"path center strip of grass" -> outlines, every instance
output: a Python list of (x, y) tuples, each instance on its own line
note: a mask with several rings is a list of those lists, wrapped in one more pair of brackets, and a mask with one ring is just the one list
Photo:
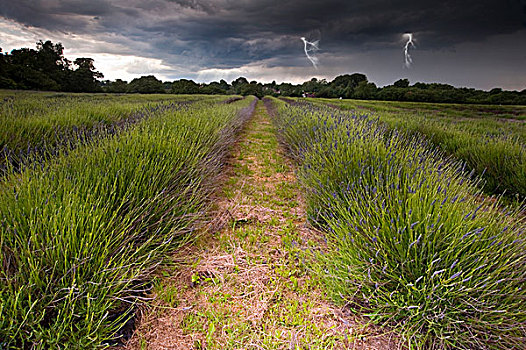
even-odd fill
[(367, 349), (387, 349), (396, 347), (389, 336), (364, 325), (364, 321), (327, 302), (318, 281), (312, 277), (305, 265), (305, 249), (310, 245), (316, 245), (313, 232), (306, 228), (304, 206), (293, 170), (277, 141), (275, 130), (263, 105), (260, 101), (254, 114), (234, 150), (224, 174), (224, 186), (215, 203), (216, 218), (209, 227), (197, 240), (174, 255), (173, 266), (163, 268), (155, 284), (151, 305), (145, 313), (137, 330), (127, 346), (131, 349), (336, 349), (346, 348)]

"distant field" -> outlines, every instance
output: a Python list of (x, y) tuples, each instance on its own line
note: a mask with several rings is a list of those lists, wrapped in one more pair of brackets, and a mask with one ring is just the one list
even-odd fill
[(360, 114), (366, 114), (373, 118), (378, 118), (388, 126), (411, 134), (422, 135), (430, 142), (448, 154), (465, 162), (469, 170), (474, 170), (475, 174), (483, 177), (485, 191), (489, 194), (500, 194), (505, 193), (507, 197), (522, 200), (526, 198), (526, 106), (470, 105), (372, 101), (321, 99), (306, 99), (311, 103), (320, 106), (327, 106)]
[(505, 118), (522, 120), (526, 120), (526, 106), (494, 105), (461, 104), (445, 103), (407, 102), (387, 101), (348, 100), (322, 99), (317, 99), (326, 102), (335, 102), (335, 104), (349, 109), (359, 109), (377, 111), (391, 111), (396, 110), (410, 112), (429, 112), (434, 115), (440, 116), (444, 116), (472, 118)]
[(29, 157), (45, 157), (49, 154), (55, 154), (61, 150), (73, 147), (80, 142), (86, 142), (92, 139), (117, 132), (127, 128), (143, 119), (167, 109), (181, 108), (193, 101), (202, 100), (219, 101), (227, 97), (220, 97), (189, 95), (168, 96), (164, 95), (137, 95), (73, 94), (0, 90), (0, 169), (6, 166), (6, 162), (16, 166), (25, 161)]

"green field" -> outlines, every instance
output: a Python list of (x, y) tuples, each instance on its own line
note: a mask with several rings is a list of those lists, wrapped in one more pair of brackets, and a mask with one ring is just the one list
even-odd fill
[[(173, 251), (202, 220), (208, 197), (217, 184), (213, 181), (221, 169), (222, 161), (245, 119), (250, 116), (251, 98), (228, 104), (218, 104), (216, 99), (201, 97), (188, 108), (163, 108), (121, 132), (93, 139), (67, 152), (57, 152), (57, 156), (30, 163), (19, 172), (10, 169), (0, 185), (0, 244), (2, 255), (2, 267), (0, 293), (0, 332), (3, 346), (54, 348), (61, 346), (85, 348), (111, 340), (129, 317), (136, 298), (141, 296), (148, 283), (148, 276), (167, 252)], [(37, 105), (36, 115), (26, 118), (27, 126), (44, 123), (56, 115), (53, 111), (61, 98), (40, 105), (41, 94), (36, 94), (19, 104), (23, 110), (32, 104)], [(133, 109), (146, 107), (153, 101), (150, 96), (107, 97), (115, 108), (133, 113)], [(91, 103), (99, 96), (68, 96), (67, 99), (78, 100), (74, 108)], [(86, 121), (85, 113), (80, 117), (73, 113), (64, 121), (70, 125)], [(163, 98), (163, 103), (182, 100)], [(17, 111), (14, 115), (22, 118), (22, 113)], [(13, 123), (19, 123), (17, 117), (13, 117)]]
[[(273, 267), (268, 290), (273, 290), (271, 307), (261, 317), (274, 333), (285, 326), (304, 337), (296, 344), (349, 344), (347, 336), (322, 337), (333, 326), (319, 323), (307, 308), (323, 299), (298, 304), (295, 298), (326, 295), (329, 302), (395, 333), (409, 349), (520, 349), (526, 338), (526, 254), (524, 202), (526, 195), (526, 107), (406, 103), (319, 99), (293, 100), (238, 98), (232, 96), (71, 94), (0, 91), (0, 143), (2, 150), (0, 186), (0, 348), (101, 348), (116, 344), (134, 319), (139, 301), (148, 302), (152, 289), (172, 306), (180, 304), (176, 296), (185, 291), (159, 281), (159, 268), (173, 268), (167, 279), (177, 279), (179, 272), (169, 257), (193, 240), (198, 232), (218, 221), (210, 207), (226, 198), (236, 201), (223, 226), (232, 230), (213, 248), (250, 255), (257, 275)], [(243, 329), (228, 328), (228, 345), (245, 348), (253, 341), (269, 349), (289, 348), (294, 336), (263, 332), (234, 312), (243, 308), (237, 303), (248, 289), (260, 301), (250, 278), (241, 279), (244, 288), (212, 275), (193, 273), (191, 284), (214, 283), (208, 302), (212, 305), (223, 285), (241, 294), (235, 300), (223, 292), (221, 307), (191, 305), (207, 311), (187, 318), (184, 324), (188, 332), (205, 332), (209, 348), (221, 348), (226, 334), (216, 316), (243, 325)], [(314, 226), (316, 238), (302, 244), (298, 221)], [(265, 223), (248, 216), (235, 218), (231, 212), (241, 207), (249, 213), (264, 209)], [(237, 152), (238, 166), (229, 160), (242, 131), (251, 137)], [(190, 248), (187, 258), (196, 267), (200, 260)], [(297, 191), (305, 201), (305, 213), (298, 211)], [(241, 262), (234, 260), (231, 274), (239, 277)], [(286, 151), (287, 161), (280, 154), (276, 137)], [(230, 166), (234, 171), (230, 178), (223, 177)], [(280, 245), (272, 245), (278, 234)]]
[(167, 109), (182, 108), (193, 101), (200, 100), (220, 101), (225, 97), (198, 96), (181, 95), (176, 97), (163, 95), (133, 95), (117, 96), (98, 94), (66, 94), (39, 92), (8, 91), (0, 91), (0, 161), (0, 167), (4, 168), (9, 164), (17, 166), (26, 162), (27, 158), (44, 157), (55, 154), (60, 150), (74, 147), (79, 143), (85, 142), (91, 139), (118, 132), (143, 119)]
[(383, 122), (390, 128), (395, 128), (405, 133), (414, 134), (419, 138), (424, 138), (447, 154), (466, 163), (467, 168), (483, 178), (483, 186), (488, 194), (505, 194), (509, 198), (522, 201), (526, 198), (526, 106), (502, 106), (443, 104), (400, 102), (382, 102), (350, 100), (310, 99), (308, 101), (320, 106), (329, 106), (359, 115), (366, 114)]
[[(473, 180), (468, 177), (461, 163), (450, 158), (441, 146), (425, 141), (415, 133), (407, 134), (405, 124), (399, 124), (403, 132), (391, 126), (384, 116), (397, 116), (391, 112), (378, 113), (380, 118), (357, 114), (354, 110), (343, 112), (302, 102), (289, 104), (274, 100), (277, 127), (281, 138), (298, 165), (298, 177), (305, 191), (309, 221), (326, 233), (328, 250), (319, 255), (314, 267), (335, 300), (347, 305), (357, 312), (366, 313), (377, 322), (394, 327), (408, 339), (408, 345), (417, 348), (433, 349), (437, 348), (466, 349), (493, 348), (504, 349), (519, 348), (524, 344), (526, 315), (524, 283), (526, 279), (525, 258), (526, 245), (523, 236), (526, 227), (521, 209), (502, 208), (496, 201), (486, 199)], [(439, 124), (458, 132), (458, 127), (441, 120)], [(405, 113), (402, 118), (425, 118)], [(521, 171), (524, 175), (524, 158), (520, 158)]]

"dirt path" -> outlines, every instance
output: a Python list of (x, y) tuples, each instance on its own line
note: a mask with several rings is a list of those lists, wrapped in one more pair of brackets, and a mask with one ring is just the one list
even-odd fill
[(337, 349), (347, 348), (368, 349), (383, 349), (394, 348), (386, 335), (377, 336), (359, 320), (354, 319), (327, 301), (317, 281), (309, 273), (302, 258), (304, 249), (315, 241), (313, 234), (305, 225), (304, 206), (292, 168), (277, 141), (274, 128), (263, 105), (260, 101), (254, 115), (235, 148), (224, 175), (224, 186), (216, 201), (217, 218), (214, 227), (174, 256), (174, 264), (160, 272), (160, 278), (155, 284), (153, 300), (127, 347), (131, 349)]

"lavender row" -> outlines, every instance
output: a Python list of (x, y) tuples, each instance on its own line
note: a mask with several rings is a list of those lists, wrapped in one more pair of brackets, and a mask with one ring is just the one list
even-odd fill
[[(378, 102), (368, 102), (369, 110), (383, 122), (391, 128), (395, 128), (424, 137), (446, 153), (464, 162), (479, 175), (484, 179), (482, 186), (487, 194), (505, 194), (506, 198), (520, 202), (526, 200), (526, 150), (524, 121), (519, 119), (501, 119), (495, 114), (489, 114), (482, 117), (477, 115), (475, 105), (472, 112), (466, 116), (466, 112), (456, 111), (449, 105), (424, 105), (419, 108), (434, 106), (435, 111), (425, 110), (419, 110), (416, 104), (407, 104), (415, 109), (398, 110), (393, 106)], [(320, 102), (311, 100), (310, 102), (335, 108), (349, 109), (356, 110), (358, 107), (354, 101), (326, 101)]]
[(224, 159), (254, 104), (252, 98), (232, 103), (220, 105), (211, 101), (198, 102), (188, 109), (167, 109), (154, 118), (149, 118), (129, 130), (58, 156), (41, 167), (24, 168), (20, 173), (9, 174), (0, 188), (0, 301), (0, 347), (21, 349), (96, 348), (118, 343), (124, 327), (133, 316), (139, 298), (149, 291), (153, 271), (168, 255), (181, 246), (206, 219), (206, 210), (211, 200), (210, 194), (218, 185), (217, 176), (220, 172)]
[(170, 110), (176, 110), (188, 107), (194, 100), (179, 98), (175, 100), (149, 98), (145, 99), (141, 96), (130, 99), (130, 97), (105, 98), (89, 96), (79, 96), (53, 97), (57, 94), (45, 98), (36, 93), (26, 93), (18, 99), (12, 97), (4, 101), (4, 105), (0, 106), (0, 119), (5, 126), (0, 133), (0, 172), (4, 172), (9, 168), (18, 171), (25, 165), (52, 157), (102, 137), (111, 136), (128, 129), (143, 120), (157, 114)]
[(325, 231), (328, 248), (317, 256), (317, 268), (328, 290), (335, 299), (371, 316), (374, 321), (391, 326), (403, 336), (410, 347), (428, 349), (520, 348), (526, 338), (526, 293), (524, 287), (526, 280), (525, 225), (520, 208), (503, 208), (499, 201), (485, 199), (477, 185), (478, 180), (468, 173), (462, 163), (450, 161), (440, 150), (421, 138), (390, 129), (374, 118), (305, 104), (288, 105), (275, 101), (275, 120), (281, 138), (298, 164), (298, 176), (305, 191), (309, 221)]

